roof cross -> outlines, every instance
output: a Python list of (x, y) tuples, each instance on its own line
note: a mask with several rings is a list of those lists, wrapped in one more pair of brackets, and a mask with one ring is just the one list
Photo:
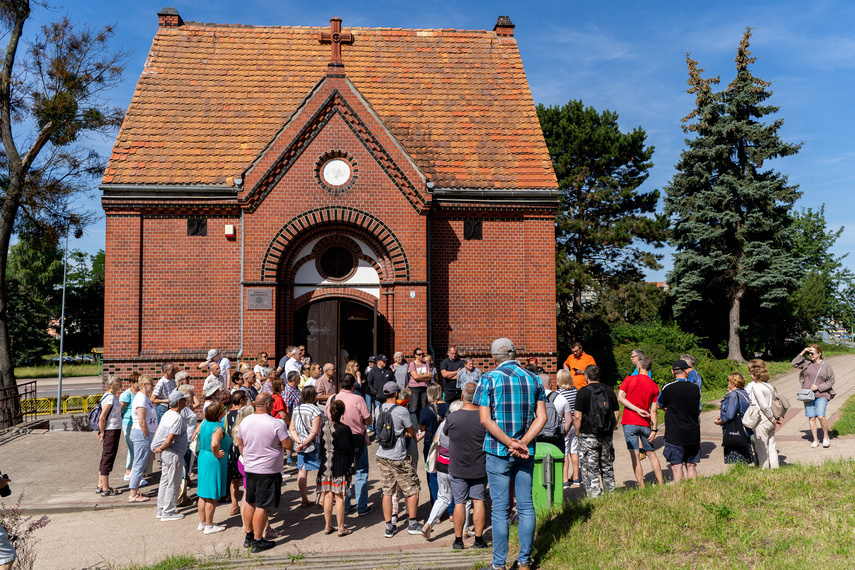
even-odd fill
[(350, 32), (341, 33), (341, 18), (334, 17), (330, 19), (331, 27), (331, 32), (319, 32), (318, 39), (322, 44), (329, 43), (331, 46), (331, 59), (328, 65), (328, 73), (342, 72), (344, 66), (341, 55), (341, 43), (353, 44), (354, 38)]

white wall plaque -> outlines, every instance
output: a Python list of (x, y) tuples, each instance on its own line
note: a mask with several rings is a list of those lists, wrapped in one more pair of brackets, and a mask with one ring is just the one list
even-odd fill
[(268, 288), (266, 289), (252, 289), (247, 292), (247, 308), (250, 310), (272, 310), (272, 289)]

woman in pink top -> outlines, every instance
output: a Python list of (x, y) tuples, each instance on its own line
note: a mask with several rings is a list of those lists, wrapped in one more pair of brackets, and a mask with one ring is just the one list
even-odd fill
[(431, 378), (430, 369), (429, 365), (425, 361), (425, 351), (417, 347), (413, 352), (414, 360), (408, 364), (408, 385), (412, 394), (409, 401), (408, 409), (419, 417), (421, 410), (427, 403), (426, 390)]

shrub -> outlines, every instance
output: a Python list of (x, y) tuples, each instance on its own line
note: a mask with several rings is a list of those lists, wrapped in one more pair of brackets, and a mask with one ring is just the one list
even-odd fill
[(35, 567), (36, 552), (35, 547), (38, 542), (34, 535), (35, 531), (46, 526), (49, 522), (49, 518), (45, 515), (35, 520), (30, 516), (22, 516), (23, 510), (20, 505), (24, 494), (20, 494), (15, 506), (7, 506), (0, 501), (0, 524), (6, 531), (12, 544), (16, 550), (18, 557), (13, 567), (17, 570), (30, 570)]

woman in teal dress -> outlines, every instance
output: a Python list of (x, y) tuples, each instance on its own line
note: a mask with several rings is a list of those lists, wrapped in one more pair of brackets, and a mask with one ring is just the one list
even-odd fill
[(231, 444), (231, 440), (225, 432), (223, 421), (225, 417), (225, 409), (218, 401), (209, 405), (205, 412), (205, 419), (199, 428), (200, 448), (197, 462), (198, 466), (197, 492), (198, 500), (199, 525), (198, 529), (206, 534), (210, 534), (223, 531), (226, 527), (213, 524), (213, 518), (218, 500), (227, 494), (226, 474), (227, 466), (227, 450)]

